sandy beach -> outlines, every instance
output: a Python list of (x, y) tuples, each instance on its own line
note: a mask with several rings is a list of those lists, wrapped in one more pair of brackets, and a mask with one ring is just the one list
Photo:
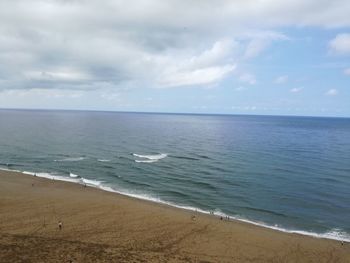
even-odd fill
[[(14, 172), (0, 171), (0, 262), (350, 262), (350, 244), (332, 240), (316, 238), (295, 234), (289, 234), (237, 221), (220, 220), (220, 218), (135, 199), (89, 187), (71, 183), (35, 177)], [(57, 226), (62, 221), (62, 230)]]

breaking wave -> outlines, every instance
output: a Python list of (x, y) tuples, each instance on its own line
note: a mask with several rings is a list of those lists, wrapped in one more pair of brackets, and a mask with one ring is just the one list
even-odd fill
[(79, 178), (80, 176), (76, 174), (70, 173), (69, 172), (69, 176), (72, 178)]
[(167, 157), (167, 154), (164, 153), (152, 155), (142, 155), (134, 153), (133, 152), (133, 156), (146, 159), (153, 160), (159, 160), (164, 158)]
[(101, 181), (89, 179), (83, 178), (80, 180), (85, 184), (90, 186), (99, 187), (100, 187), (103, 182)]
[(153, 163), (159, 161), (157, 160), (135, 160), (135, 162), (140, 163)]
[(136, 159), (135, 162), (140, 163), (151, 163), (156, 162), (167, 157), (168, 155), (164, 153), (157, 154), (151, 155), (143, 155), (134, 153), (132, 154), (135, 158), (136, 157), (140, 159)]
[(110, 162), (112, 160), (106, 159), (98, 159), (99, 162)]
[(56, 162), (71, 162), (80, 161), (86, 159), (86, 157), (68, 157), (66, 158), (54, 160)]

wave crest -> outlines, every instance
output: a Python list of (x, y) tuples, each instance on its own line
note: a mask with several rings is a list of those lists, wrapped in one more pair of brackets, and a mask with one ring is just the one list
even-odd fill
[(94, 180), (83, 178), (82, 177), (82, 182), (87, 185), (98, 187), (100, 187), (102, 183), (102, 181)]
[(136, 159), (135, 162), (140, 163), (151, 163), (156, 162), (162, 159), (163, 159), (168, 156), (167, 154), (163, 153), (151, 155), (144, 155), (133, 153), (132, 155), (135, 157), (137, 157), (141, 159)]
[(167, 154), (163, 153), (152, 155), (142, 155), (134, 153), (133, 152), (133, 156), (146, 159), (153, 160), (159, 160), (164, 158), (167, 157)]
[(140, 163), (151, 163), (159, 161), (157, 160), (135, 160), (135, 162)]
[(85, 157), (70, 157), (66, 158), (55, 160), (55, 162), (69, 162), (80, 161), (86, 159)]
[(80, 176), (76, 174), (70, 173), (69, 172), (69, 176), (72, 178), (79, 178)]
[(99, 162), (110, 162), (110, 160), (108, 159), (98, 159)]

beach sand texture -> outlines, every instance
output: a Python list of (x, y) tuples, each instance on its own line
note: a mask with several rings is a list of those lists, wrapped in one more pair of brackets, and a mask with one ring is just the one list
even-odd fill
[[(241, 222), (222, 220), (216, 217), (193, 212), (128, 197), (76, 184), (35, 177), (14, 172), (0, 171), (0, 262), (318, 262), (350, 262), (350, 244), (332, 240), (322, 239), (293, 234), (289, 234)], [(57, 226), (60, 220), (62, 224), (62, 230)]]

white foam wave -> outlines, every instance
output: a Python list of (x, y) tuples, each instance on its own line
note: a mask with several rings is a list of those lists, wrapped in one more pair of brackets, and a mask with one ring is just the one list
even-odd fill
[(341, 241), (350, 242), (350, 234), (345, 232), (340, 229), (333, 229), (327, 232), (323, 233), (318, 233), (300, 230), (296, 230), (288, 229), (281, 227), (277, 225), (273, 226), (266, 224), (262, 222), (258, 222), (250, 220), (236, 216), (232, 216), (224, 213), (219, 210), (209, 211), (194, 207), (190, 206), (183, 205), (179, 205), (171, 202), (167, 202), (159, 198), (145, 194), (136, 193), (128, 190), (120, 189), (118, 190), (109, 186), (104, 184), (100, 181), (83, 178), (74, 178), (63, 176), (55, 175), (48, 173), (36, 173), (25, 171), (21, 171), (8, 169), (4, 168), (0, 168), (0, 170), (10, 171), (15, 172), (20, 172), (24, 174), (57, 180), (70, 182), (74, 183), (85, 184), (106, 191), (120, 194), (128, 196), (139, 199), (150, 201), (167, 205), (175, 207), (182, 209), (193, 211), (205, 214), (212, 214), (215, 216), (222, 217), (244, 222), (262, 227), (268, 228), (279, 231), (289, 233), (299, 234), (313, 237), (318, 238), (323, 238)]
[(97, 187), (100, 187), (102, 183), (102, 181), (87, 179), (86, 178), (82, 178), (81, 180), (84, 184)]
[(157, 161), (162, 159), (168, 156), (166, 155), (168, 154), (163, 153), (152, 155), (144, 155), (133, 153), (133, 156), (140, 158), (141, 158), (141, 160), (137, 159), (136, 158), (135, 162), (140, 163), (150, 163), (157, 162)]
[(153, 163), (159, 161), (157, 160), (135, 160), (135, 162), (140, 163)]
[(73, 178), (76, 178), (81, 177), (79, 175), (71, 173), (69, 173), (69, 176)]
[(146, 159), (153, 160), (159, 160), (164, 158), (167, 157), (167, 154), (164, 153), (152, 155), (142, 155), (133, 153), (133, 156)]
[(99, 189), (101, 189), (105, 191), (110, 192), (117, 193), (113, 188), (108, 186), (101, 185), (100, 184)]
[[(350, 235), (347, 233), (338, 229), (333, 229), (327, 232), (323, 233), (319, 233), (307, 231), (299, 230), (288, 229), (281, 227), (277, 225), (273, 226), (267, 224), (263, 222), (259, 222), (246, 219), (239, 217), (233, 216), (229, 216), (229, 218), (232, 219), (243, 222), (255, 225), (261, 227), (267, 228), (282, 232), (294, 234), (298, 234), (317, 238), (323, 238), (341, 241), (350, 242)], [(219, 213), (218, 215), (223, 217), (227, 216), (229, 215), (227, 215), (223, 213)]]
[(110, 162), (112, 160), (106, 159), (98, 159), (99, 162)]
[(60, 159), (56, 160), (53, 161), (57, 162), (71, 162), (80, 161), (86, 159), (85, 157), (69, 157), (67, 158)]
[(24, 171), (21, 173), (34, 176), (35, 174), (36, 176), (36, 173), (25, 171)]
[(48, 179), (62, 181), (70, 182), (74, 183), (78, 183), (81, 181), (77, 178), (76, 178), (64, 176), (48, 173), (41, 172), (37, 173), (26, 171), (22, 171), (21, 173), (33, 176), (35, 176)]
[(19, 170), (11, 169), (0, 167), (0, 170), (4, 171), (13, 172), (23, 173), (23, 172)]

